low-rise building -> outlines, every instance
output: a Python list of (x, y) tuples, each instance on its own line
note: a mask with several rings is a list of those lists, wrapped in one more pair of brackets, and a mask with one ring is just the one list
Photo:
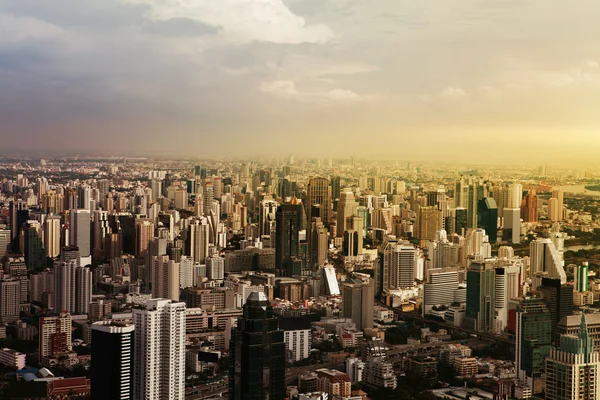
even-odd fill
[(324, 368), (316, 371), (317, 375), (317, 391), (324, 392), (331, 396), (347, 396), (351, 395), (351, 380), (347, 374), (339, 371)]
[(459, 357), (454, 359), (454, 365), (455, 375), (464, 377), (476, 375), (478, 372), (478, 365), (476, 357)]
[(2, 364), (18, 370), (25, 368), (26, 362), (26, 355), (12, 349), (6, 348), (2, 348), (0, 351), (0, 364)]

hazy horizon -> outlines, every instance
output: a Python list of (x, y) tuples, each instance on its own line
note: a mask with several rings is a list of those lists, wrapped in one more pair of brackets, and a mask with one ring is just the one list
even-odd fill
[(215, 157), (286, 157), (292, 154), (328, 158), (355, 156), (460, 163), (536, 163), (559, 164), (595, 162), (599, 139), (600, 114), (594, 109), (600, 100), (600, 49), (595, 38), (600, 37), (600, 25), (595, 22), (600, 3), (586, 0), (574, 4), (563, 2), (503, 0), (438, 2), (434, 1), (381, 0), (375, 3), (356, 0), (182, 0), (175, 2), (152, 0), (26, 0), (4, 0), (0, 6), (0, 136), (6, 151), (149, 155)]

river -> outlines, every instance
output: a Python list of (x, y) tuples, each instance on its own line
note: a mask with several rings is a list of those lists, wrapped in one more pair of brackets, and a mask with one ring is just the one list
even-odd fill
[(600, 197), (600, 192), (586, 190), (584, 184), (579, 184), (581, 185), (568, 185), (557, 187), (561, 189), (566, 193), (579, 194), (583, 194), (591, 196)]

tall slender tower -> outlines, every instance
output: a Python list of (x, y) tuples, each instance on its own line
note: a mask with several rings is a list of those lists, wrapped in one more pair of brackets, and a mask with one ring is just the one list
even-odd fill
[(356, 201), (353, 193), (348, 191), (342, 193), (337, 206), (337, 237), (342, 237), (345, 230), (351, 229), (347, 227), (347, 222), (348, 218), (352, 216), (357, 215), (358, 205)]
[(307, 191), (307, 197), (306, 212), (308, 221), (312, 221), (312, 217), (317, 215), (312, 215), (313, 206), (319, 205), (321, 209), (320, 217), (326, 227), (329, 227), (329, 221), (331, 213), (332, 201), (332, 193), (329, 179), (320, 177), (311, 178), (308, 184)]
[(69, 227), (70, 239), (69, 243), (70, 245), (79, 247), (80, 255), (82, 257), (86, 257), (90, 256), (91, 252), (90, 240), (91, 236), (91, 219), (89, 210), (81, 209), (72, 209), (70, 212), (70, 223)]
[(52, 258), (56, 258), (60, 255), (61, 235), (61, 222), (60, 217), (56, 216), (49, 216), (44, 223), (44, 246), (46, 250), (46, 255)]
[(134, 394), (133, 398), (137, 399), (176, 400), (183, 400), (185, 396), (185, 303), (175, 302), (165, 299), (153, 299), (147, 301), (142, 307), (133, 309), (133, 320), (135, 328), (134, 349)]
[(133, 357), (134, 325), (112, 321), (100, 321), (92, 324), (92, 347), (91, 358), (93, 365), (91, 372), (91, 400), (98, 400), (112, 399), (119, 400), (128, 400), (133, 399), (133, 373), (134, 361)]
[(278, 321), (266, 296), (263, 292), (252, 292), (248, 297), (243, 310), (243, 316), (238, 319), (237, 327), (232, 333), (230, 348), (229, 388), (229, 400), (283, 400), (286, 396), (285, 367), (285, 347), (284, 332), (278, 328)]
[(295, 274), (300, 274), (300, 271), (293, 271), (293, 259), (299, 256), (299, 237), (301, 213), (301, 209), (302, 205), (293, 200), (292, 203), (282, 204), (278, 207), (276, 214), (276, 267), (277, 271), (280, 276), (291, 276)]

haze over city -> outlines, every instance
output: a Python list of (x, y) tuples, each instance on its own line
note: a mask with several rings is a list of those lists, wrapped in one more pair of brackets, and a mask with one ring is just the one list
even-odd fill
[(474, 162), (554, 161), (558, 163), (593, 160), (600, 137), (597, 133), (600, 119), (595, 106), (600, 100), (599, 2), (593, 1), (566, 2), (558, 1), (449, 1), (261, 0), (185, 0), (174, 2), (143, 0), (38, 1), (4, 0), (0, 5), (0, 135), (5, 149), (18, 150), (174, 155), (212, 155), (217, 148), (231, 156), (266, 156), (281, 152), (323, 157), (360, 156), (396, 157), (409, 152), (412, 159), (458, 161), (467, 157)]

